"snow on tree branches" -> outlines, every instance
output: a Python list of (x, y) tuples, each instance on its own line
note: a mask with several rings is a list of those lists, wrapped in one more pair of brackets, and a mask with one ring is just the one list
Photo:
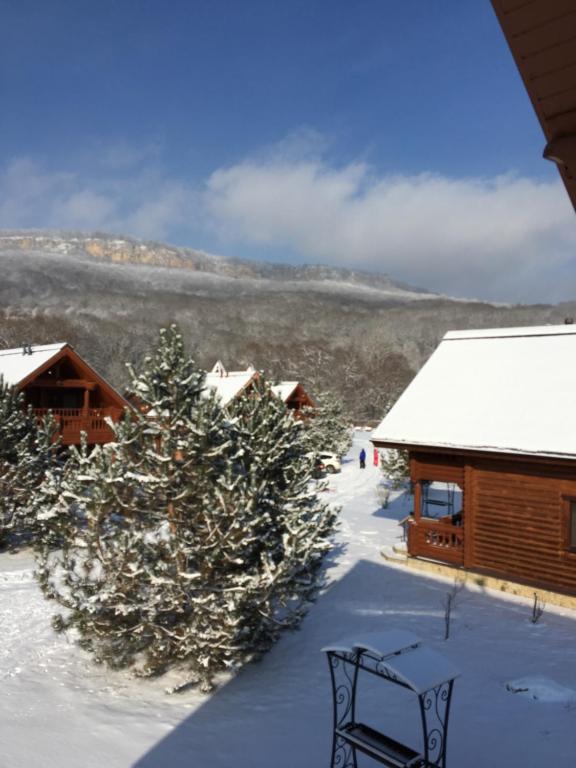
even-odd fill
[(317, 405), (316, 409), (310, 409), (310, 418), (306, 424), (308, 438), (311, 448), (315, 453), (326, 452), (333, 452), (341, 456), (347, 453), (352, 441), (350, 423), (346, 415), (342, 400), (332, 392), (324, 391), (316, 397)]
[(233, 528), (239, 532), (236, 542), (227, 542), (240, 567), (238, 574), (247, 586), (245, 594), (239, 593), (238, 615), (241, 619), (241, 637), (246, 654), (258, 654), (266, 650), (277, 637), (282, 628), (296, 626), (303, 616), (309, 601), (318, 585), (318, 571), (323, 556), (329, 548), (329, 537), (335, 525), (335, 511), (319, 501), (315, 484), (311, 483), (312, 468), (301, 422), (297, 422), (264, 383), (257, 396), (238, 399), (230, 409), (233, 420), (233, 440), (236, 446), (234, 462), (227, 467), (227, 492), (223, 497), (224, 505), (233, 511)]
[(141, 675), (156, 675), (177, 664), (187, 677), (208, 690), (218, 672), (234, 668), (266, 651), (282, 629), (296, 625), (318, 583), (318, 569), (334, 524), (335, 513), (317, 500), (310, 482), (310, 466), (301, 437), (301, 428), (286, 412), (282, 404), (267, 391), (248, 397), (225, 413), (215, 398), (203, 390), (203, 374), (186, 354), (177, 328), (163, 330), (157, 350), (132, 377), (142, 408), (116, 427), (116, 442), (89, 451), (85, 445), (73, 452), (50, 511), (51, 526), (64, 545), (58, 550), (43, 549), (37, 574), (46, 595), (55, 598), (66, 611), (54, 620), (56, 629), (75, 628), (82, 644), (97, 660), (115, 668), (131, 666)]
[(382, 456), (380, 464), (382, 472), (386, 478), (390, 481), (392, 487), (397, 489), (403, 486), (410, 478), (409, 456), (408, 451), (399, 449), (387, 449), (380, 454)]
[(23, 395), (13, 388), (6, 385), (0, 376), (0, 545), (14, 546), (23, 541), (28, 541), (36, 535), (41, 524), (37, 521), (38, 501), (38, 488), (53, 458), (52, 441), (54, 430), (52, 421), (40, 424), (31, 410), (25, 408)]

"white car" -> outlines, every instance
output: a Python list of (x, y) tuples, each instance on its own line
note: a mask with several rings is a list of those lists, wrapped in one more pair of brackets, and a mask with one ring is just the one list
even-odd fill
[(341, 471), (341, 460), (339, 456), (334, 453), (325, 452), (319, 454), (319, 458), (327, 473), (329, 474), (333, 474)]

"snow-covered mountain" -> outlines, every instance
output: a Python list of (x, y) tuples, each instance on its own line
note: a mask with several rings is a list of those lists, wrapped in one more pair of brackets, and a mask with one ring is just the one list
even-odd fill
[(352, 293), (359, 292), (367, 296), (383, 296), (400, 300), (411, 300), (437, 298), (434, 294), (393, 280), (384, 274), (324, 266), (276, 264), (224, 257), (188, 248), (183, 248), (151, 241), (140, 241), (132, 238), (95, 234), (89, 235), (79, 233), (0, 231), (0, 258), (9, 261), (25, 253), (29, 265), (40, 259), (50, 259), (52, 266), (63, 259), (69, 264), (90, 263), (95, 270), (97, 265), (140, 267), (129, 274), (136, 283), (142, 276), (150, 275), (141, 268), (170, 270), (162, 275), (156, 273), (158, 280), (165, 283), (175, 279), (179, 284), (183, 278), (189, 286), (195, 282), (201, 283), (209, 275), (245, 283), (249, 281), (272, 290), (280, 286), (305, 290), (307, 286), (318, 291)]
[(209, 367), (220, 357), (230, 368), (252, 364), (282, 378), (304, 380), (313, 392), (326, 386), (342, 394), (358, 418), (379, 420), (388, 400), (402, 389), (448, 329), (556, 323), (576, 313), (576, 306), (497, 306), (476, 301), (458, 300), (407, 286), (381, 274), (319, 266), (292, 266), (226, 258), (194, 250), (104, 234), (27, 231), (0, 231), (0, 347), (67, 339), (119, 386), (123, 384), (125, 360), (135, 360), (149, 349), (159, 326), (178, 321), (202, 365)]

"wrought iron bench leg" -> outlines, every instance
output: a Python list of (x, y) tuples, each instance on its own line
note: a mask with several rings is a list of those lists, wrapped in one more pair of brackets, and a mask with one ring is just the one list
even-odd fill
[(356, 748), (334, 733), (331, 763), (331, 768), (357, 768)]
[(350, 654), (345, 660), (329, 652), (328, 659), (331, 676), (333, 699), (333, 711), (334, 729), (331, 764), (331, 768), (357, 768), (356, 748), (336, 733), (336, 728), (342, 728), (346, 723), (354, 722), (355, 714), (356, 691), (358, 676), (358, 659), (356, 654)]

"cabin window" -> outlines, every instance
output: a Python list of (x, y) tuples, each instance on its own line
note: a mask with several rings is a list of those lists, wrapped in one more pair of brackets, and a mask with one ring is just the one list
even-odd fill
[(463, 494), (462, 489), (457, 483), (429, 480), (423, 480), (419, 483), (421, 488), (420, 501), (420, 511), (423, 518), (440, 520), (461, 526), (463, 517)]
[(51, 391), (49, 389), (47, 396), (48, 402), (47, 407), (58, 410), (59, 409), (78, 409), (82, 408), (84, 394), (83, 390), (74, 388), (72, 389), (58, 389)]

